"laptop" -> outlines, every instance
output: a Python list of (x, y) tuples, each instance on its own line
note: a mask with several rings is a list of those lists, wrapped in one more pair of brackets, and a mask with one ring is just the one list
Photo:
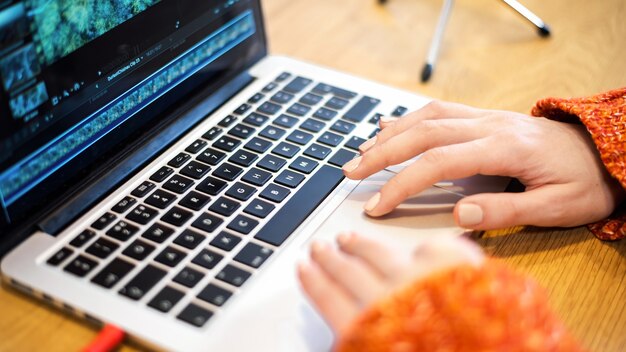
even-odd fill
[(402, 165), (357, 182), (344, 178), (340, 167), (358, 154), (358, 145), (378, 132), (377, 121), (383, 115), (401, 116), (428, 103), (428, 98), (293, 59), (268, 55), (260, 2), (256, 0), (201, 1), (177, 0), (144, 0), (131, 7), (112, 7), (112, 2), (36, 1), (5, 1), (0, 4), (0, 247), (3, 284), (50, 303), (51, 308), (71, 313), (98, 327), (111, 322), (126, 331), (131, 339), (150, 349), (190, 351), (318, 351), (332, 348), (332, 334), (304, 297), (296, 281), (296, 263), (306, 257), (311, 239), (332, 241), (339, 231), (352, 230), (377, 237), (406, 250), (426, 236), (455, 236), (464, 232), (452, 220), (452, 207), (463, 195), (504, 190), (507, 180), (482, 176), (449, 182), (443, 189), (433, 187), (412, 198), (386, 217), (375, 219), (363, 215), (362, 206)]

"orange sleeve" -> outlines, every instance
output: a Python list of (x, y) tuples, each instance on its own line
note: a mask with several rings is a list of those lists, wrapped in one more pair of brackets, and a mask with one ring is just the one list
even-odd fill
[[(586, 126), (600, 154), (601, 159), (610, 174), (619, 181), (623, 188), (626, 189), (626, 87), (589, 97), (564, 99), (554, 98), (548, 98), (538, 101), (532, 110), (533, 115), (565, 122), (580, 122)], [(622, 215), (603, 220), (593, 224), (588, 225), (589, 229), (599, 238), (603, 240), (617, 240), (626, 237), (626, 215)]]
[(548, 307), (547, 295), (536, 283), (527, 277), (514, 272), (495, 260), (490, 260), (480, 267), (459, 266), (418, 281), (372, 306), (356, 320), (338, 342), (336, 352), (423, 351), (582, 351), (581, 347), (566, 330), (564, 326)]

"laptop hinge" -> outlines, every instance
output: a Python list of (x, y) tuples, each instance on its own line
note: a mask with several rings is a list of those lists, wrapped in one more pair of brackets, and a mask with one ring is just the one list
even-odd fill
[(174, 121), (141, 143), (141, 148), (136, 147), (115, 162), (115, 167), (104, 170), (79, 192), (74, 194), (63, 202), (63, 207), (56, 210), (49, 214), (37, 224), (38, 229), (48, 234), (55, 236), (75, 219), (107, 195), (117, 186), (129, 178), (160, 153), (175, 142), (209, 114), (214, 111), (255, 80), (246, 70), (224, 85), (216, 91), (202, 91), (187, 103), (176, 110), (173, 115), (179, 115)]

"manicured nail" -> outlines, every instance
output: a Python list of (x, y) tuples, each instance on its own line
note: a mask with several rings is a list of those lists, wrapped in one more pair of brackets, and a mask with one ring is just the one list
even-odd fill
[(379, 121), (383, 124), (386, 124), (394, 122), (398, 120), (397, 118), (393, 117), (382, 116)]
[(322, 252), (325, 248), (326, 246), (323, 242), (317, 241), (316, 241), (312, 243), (311, 248), (311, 252), (314, 254), (318, 254)]
[(483, 221), (483, 211), (481, 207), (477, 205), (473, 204), (460, 204), (458, 210), (460, 226), (464, 227), (473, 226), (479, 224)]
[(337, 236), (337, 241), (340, 246), (343, 247), (349, 242), (352, 236), (350, 233), (342, 233)]
[(358, 158), (353, 159), (347, 163), (343, 166), (343, 170), (344, 172), (349, 173), (355, 170), (359, 165), (362, 159), (362, 157), (356, 157)]
[(374, 137), (361, 144), (359, 147), (359, 149), (361, 152), (365, 152), (375, 145), (377, 138), (375, 135)]
[(367, 212), (371, 212), (378, 204), (380, 200), (381, 195), (382, 194), (378, 193), (376, 194), (368, 200), (364, 207), (364, 208)]

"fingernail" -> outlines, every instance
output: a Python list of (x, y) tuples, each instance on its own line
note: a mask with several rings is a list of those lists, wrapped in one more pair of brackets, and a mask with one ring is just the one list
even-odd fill
[(344, 246), (349, 242), (351, 237), (352, 237), (351, 234), (346, 233), (342, 233), (337, 236), (337, 241), (339, 245), (343, 247)]
[(380, 123), (386, 124), (394, 122), (398, 120), (397, 118), (393, 117), (391, 117), (383, 116), (379, 118)]
[(355, 170), (359, 165), (362, 159), (362, 157), (358, 157), (354, 159), (353, 159), (344, 165), (342, 169), (343, 169), (344, 172), (349, 173)]
[(316, 241), (312, 243), (311, 247), (311, 251), (313, 254), (317, 254), (321, 253), (324, 249), (325, 248), (325, 244), (319, 241)]
[(378, 204), (380, 200), (381, 195), (380, 192), (379, 192), (369, 199), (365, 205), (364, 208), (367, 212), (371, 212)]
[(374, 146), (377, 140), (377, 138), (375, 135), (374, 137), (361, 144), (359, 147), (359, 149), (361, 152), (365, 152), (371, 148), (373, 146)]
[(458, 210), (460, 226), (465, 227), (469, 226), (473, 226), (479, 224), (483, 221), (483, 211), (481, 207), (477, 205), (473, 204), (460, 204)]

